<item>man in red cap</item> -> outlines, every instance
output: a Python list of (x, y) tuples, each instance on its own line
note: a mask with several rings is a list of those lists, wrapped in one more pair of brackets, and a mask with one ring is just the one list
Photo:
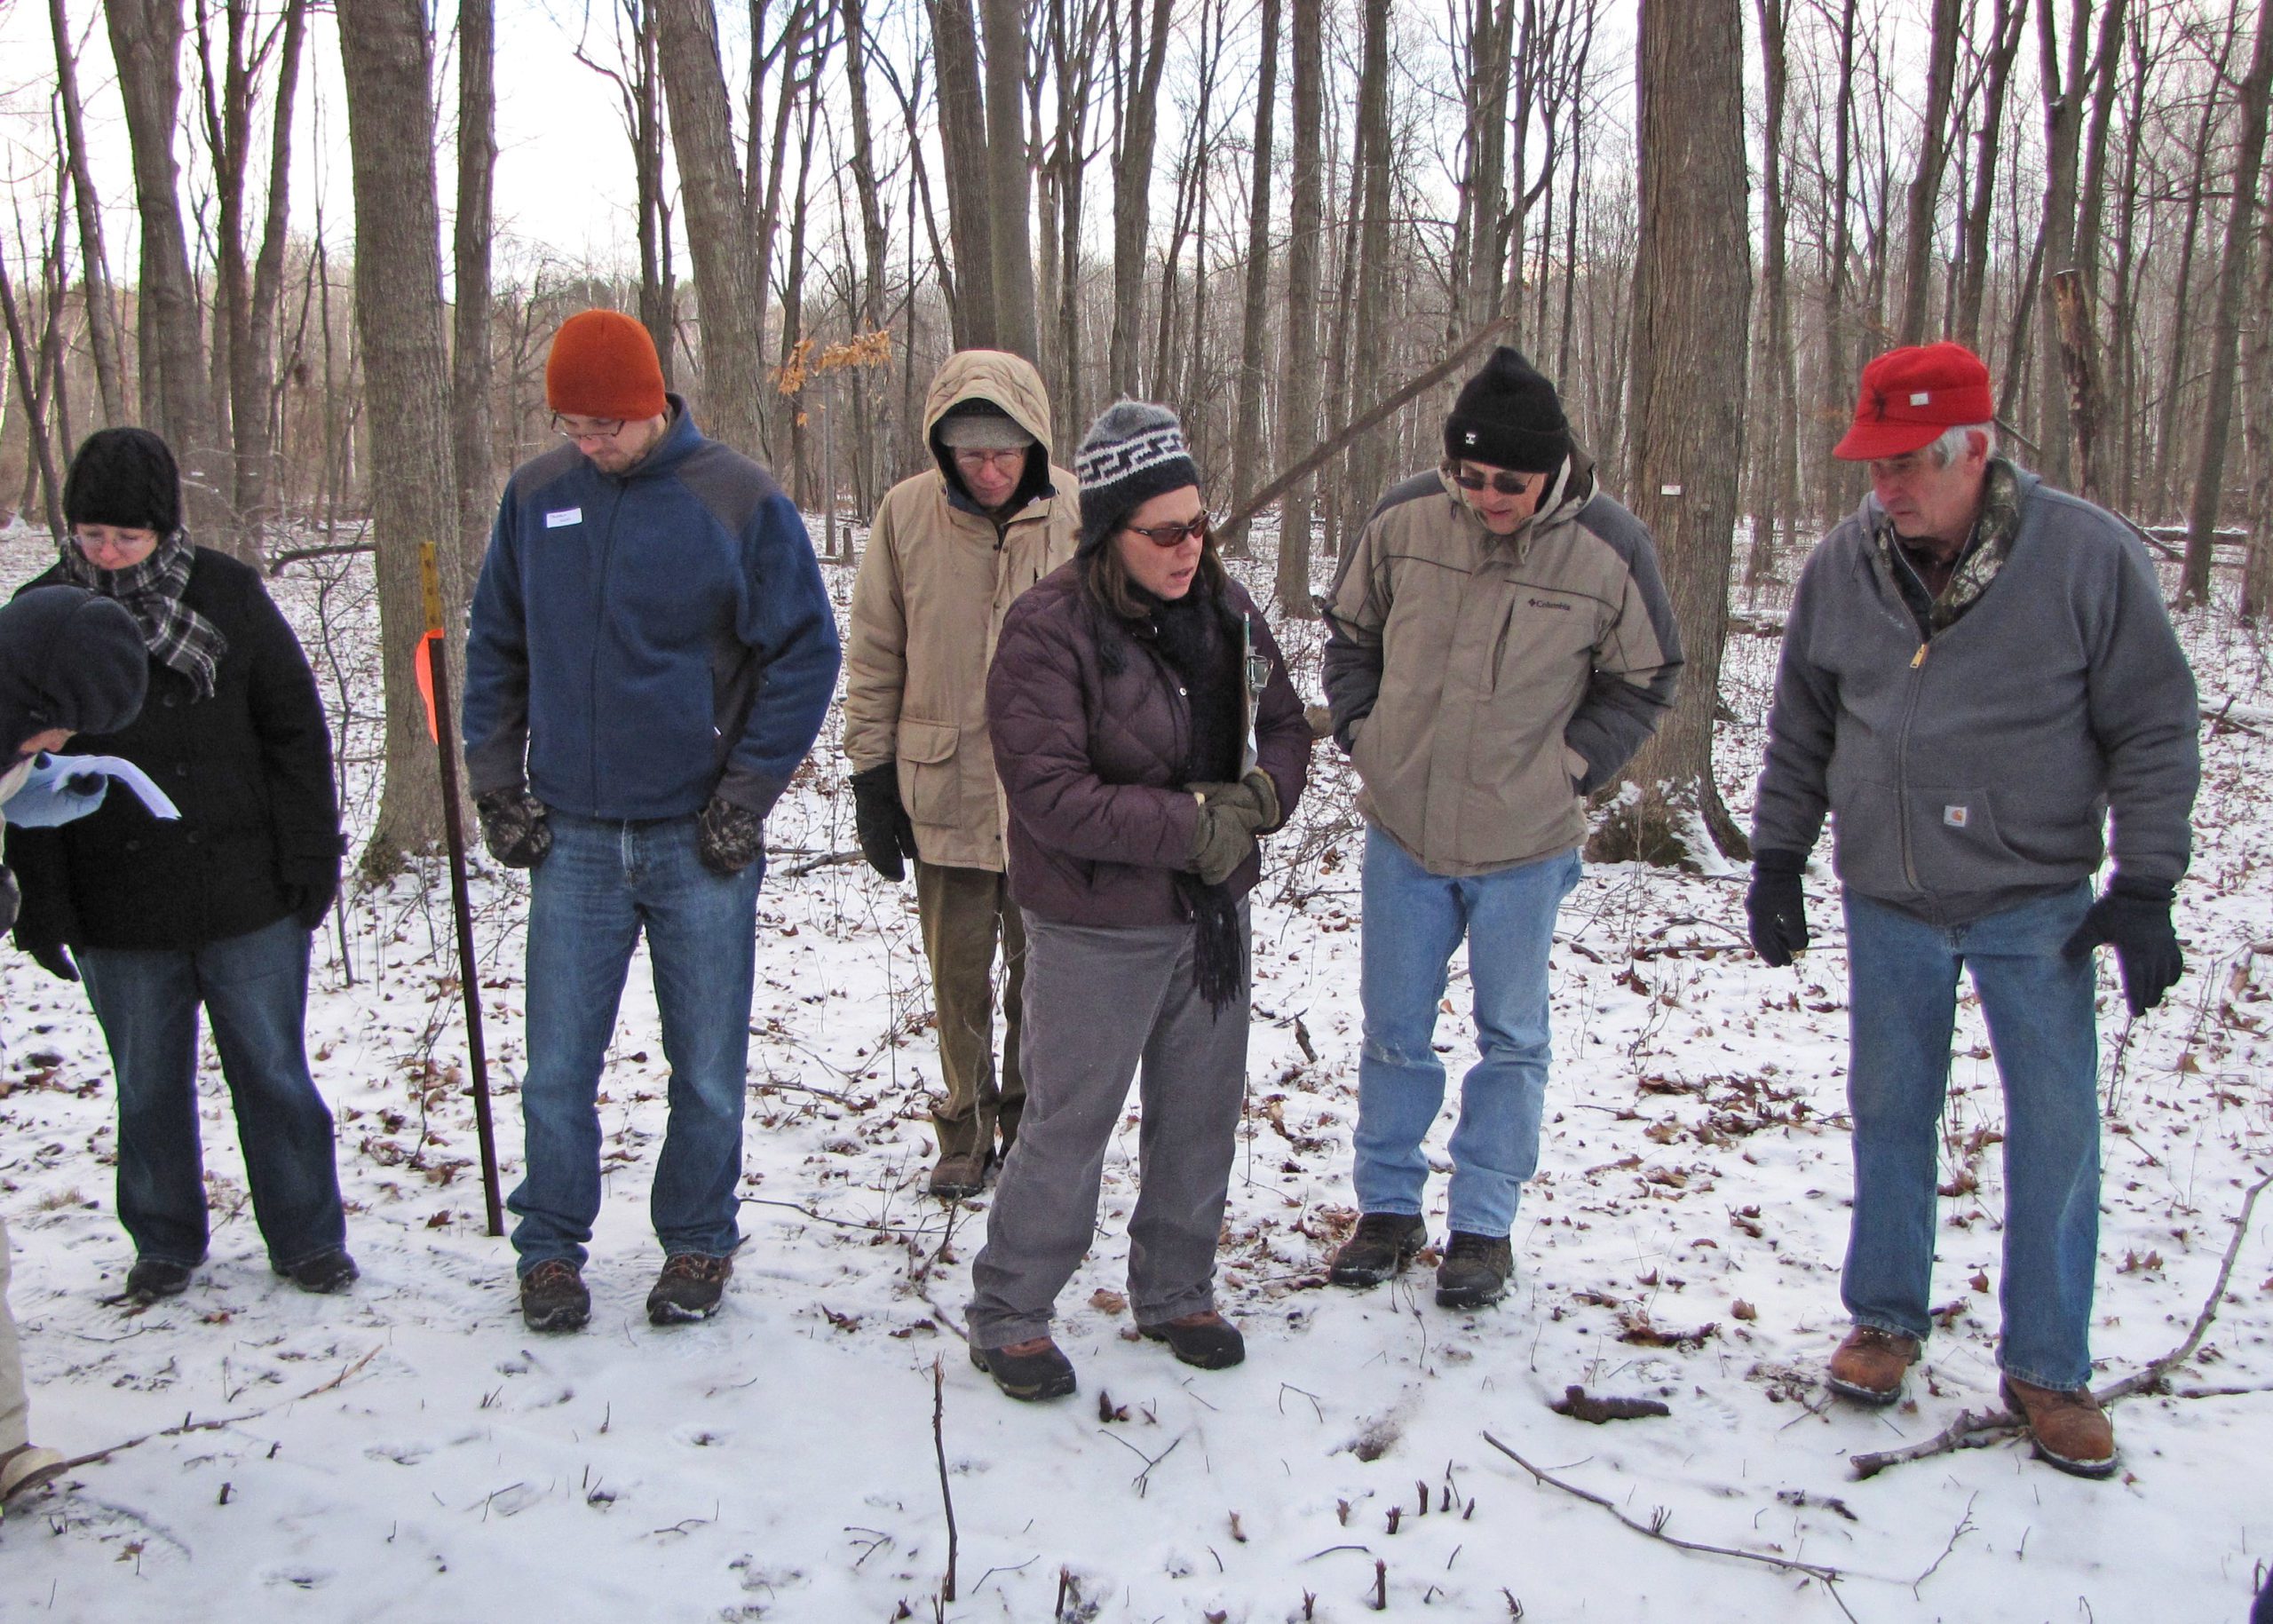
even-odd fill
[(463, 719), (468, 773), (489, 852), (503, 865), (531, 869), (527, 955), (526, 1177), (511, 1197), (524, 1321), (539, 1332), (579, 1329), (590, 1311), (581, 1270), (602, 1198), (597, 1089), (633, 948), (646, 935), (669, 1077), (666, 1135), (655, 1168), (650, 1209), (666, 1261), (645, 1306), (655, 1325), (705, 1318), (718, 1307), (735, 1247), (756, 899), (764, 867), (762, 822), (818, 735), (840, 661), (833, 611), (800, 515), (762, 467), (701, 433), (680, 399), (666, 393), (657, 353), (644, 327), (623, 313), (592, 309), (562, 324), (547, 360), (546, 392), (561, 444), (516, 470), (506, 488), (471, 608)]
[[(1810, 556), (1792, 599), (1754, 814), (1754, 870), (1747, 902), (1752, 945), (1770, 965), (1786, 966), (1809, 942), (1801, 875), (1829, 812), (1847, 928), (1851, 1006), (1849, 1081), (1857, 1186), (1841, 1295), (1854, 1325), (1828, 1367), (1833, 1390), (1865, 1405), (1893, 1403), (1928, 1334), (1936, 1223), (1936, 1157), (1960, 970), (1971, 972), (2007, 1101), (2000, 1364), (2005, 1396), (2048, 1463), (2082, 1477), (2109, 1476), (2117, 1460), (2111, 1425), (2087, 1387), (2099, 1179), (2094, 947), (2112, 944), (2132, 1015), (2151, 1009), (2183, 971), (2170, 908), (2190, 856), (2190, 815), (2198, 780), (2196, 693), (2146, 553), (2126, 525), (1997, 455), (1988, 371), (1968, 349), (1942, 343), (1889, 352), (1865, 368), (1854, 423), (1833, 455), (1869, 464), (1873, 493)], [(2116, 872), (2096, 901), (2091, 885), (2111, 844)]]

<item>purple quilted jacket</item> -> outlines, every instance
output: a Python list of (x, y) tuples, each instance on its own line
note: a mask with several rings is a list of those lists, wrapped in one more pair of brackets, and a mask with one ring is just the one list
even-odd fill
[[(1115, 621), (1083, 594), (1078, 562), (1062, 566), (1020, 597), (1007, 614), (987, 681), (987, 723), (1008, 805), (1010, 886), (1018, 906), (1050, 921), (1090, 926), (1146, 926), (1184, 923), (1189, 916), (1173, 880), (1188, 864), (1195, 839), (1198, 804), (1183, 786), (1191, 717), (1179, 675), (1146, 639), (1150, 625)], [(1274, 781), (1283, 818), (1294, 809), (1306, 780), (1311, 734), (1264, 616), (1235, 581), (1229, 598), (1271, 669), (1254, 715), (1258, 764)], [(1259, 877), (1259, 858), (1251, 856), (1228, 882), (1234, 894), (1245, 894)], [(1100, 638), (1118, 645), (1101, 659)]]

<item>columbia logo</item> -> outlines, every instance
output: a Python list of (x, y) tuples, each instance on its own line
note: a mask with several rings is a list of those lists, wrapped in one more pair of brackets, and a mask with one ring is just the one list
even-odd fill
[(1544, 599), (1534, 597), (1527, 599), (1529, 606), (1535, 608), (1548, 609), (1568, 612), (1572, 609), (1572, 606), (1566, 602)]

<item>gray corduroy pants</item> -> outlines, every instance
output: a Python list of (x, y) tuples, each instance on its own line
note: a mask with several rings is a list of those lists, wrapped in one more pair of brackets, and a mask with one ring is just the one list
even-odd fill
[[(1028, 915), (1025, 1023), (1020, 1055), (1028, 1095), (1021, 1128), (993, 1198), (986, 1243), (974, 1263), (969, 1327), (976, 1347), (998, 1348), (1049, 1334), (1055, 1299), (1086, 1255), (1095, 1230), (1104, 1161), (1134, 1077), (1140, 1078), (1139, 1196), (1129, 1223), (1129, 1288), (1136, 1322), (1144, 1327), (1211, 1309), (1216, 1255), (1242, 1105), (1248, 1030), (1247, 988), (1218, 1012), (1197, 991), (1193, 935), (1190, 926), (1102, 928), (1065, 925)], [(1243, 940), (1248, 927), (1244, 902), (1238, 924)]]

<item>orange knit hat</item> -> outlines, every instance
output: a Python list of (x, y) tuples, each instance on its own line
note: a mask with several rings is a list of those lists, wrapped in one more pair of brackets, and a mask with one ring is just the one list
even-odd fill
[(601, 418), (644, 421), (665, 414), (669, 408), (661, 371), (653, 342), (645, 327), (630, 316), (610, 310), (591, 308), (568, 318), (557, 331), (547, 361), (545, 381), (547, 403), (553, 411)]

